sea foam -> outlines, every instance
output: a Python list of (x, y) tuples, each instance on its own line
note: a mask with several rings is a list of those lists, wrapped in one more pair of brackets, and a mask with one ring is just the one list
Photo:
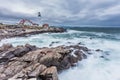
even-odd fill
[[(48, 34), (48, 33), (36, 35), (25, 38), (24, 37), (18, 38), (5, 39), (0, 42), (0, 46), (1, 45), (5, 43), (10, 43), (14, 45), (15, 46), (19, 45), (23, 45), (27, 43), (38, 46), (39, 47), (53, 47), (61, 45), (72, 45), (80, 43), (80, 45), (83, 45), (87, 47), (92, 50), (91, 53), (93, 54), (89, 55), (88, 54), (88, 58), (83, 60), (79, 62), (78, 62), (77, 66), (69, 69), (59, 74), (59, 79), (62, 80), (98, 80), (120, 80), (120, 46), (120, 42), (119, 38), (117, 38), (118, 35), (120, 36), (119, 34), (109, 34), (104, 33), (90, 32), (82, 31), (68, 30), (68, 32), (62, 33), (52, 33)], [(99, 49), (103, 51), (101, 52), (97, 52), (94, 50)]]

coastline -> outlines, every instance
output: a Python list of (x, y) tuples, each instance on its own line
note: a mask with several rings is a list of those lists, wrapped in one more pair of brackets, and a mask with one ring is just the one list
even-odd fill
[[(75, 77), (75, 80), (79, 79), (86, 80), (86, 76), (90, 76), (90, 79), (95, 80), (92, 76), (96, 73), (99, 73), (99, 72), (95, 69), (99, 69), (104, 72), (105, 72), (107, 68), (110, 72), (115, 74), (117, 73), (112, 72), (111, 68), (109, 64), (115, 68), (115, 70), (120, 70), (116, 68), (116, 66), (120, 64), (115, 64), (116, 61), (118, 61), (116, 57), (120, 58), (119, 57), (119, 50), (118, 45), (119, 47), (118, 35), (117, 37), (113, 37), (117, 35), (118, 34), (111, 34), (91, 32), (87, 31), (88, 32), (71, 30), (67, 30), (67, 32), (61, 34), (61, 32), (56, 34), (57, 33), (51, 34), (48, 33), (35, 35), (29, 34), (33, 36), (31, 36), (27, 35), (23, 37), (19, 36), (14, 38), (6, 39), (1, 41), (3, 46), (0, 47), (0, 71), (1, 69), (0, 76), (1, 74), (0, 79), (5, 80), (5, 79), (10, 80), (23, 80), (21, 79), (28, 80), (36, 80), (36, 78), (39, 80), (48, 80), (46, 79), (51, 78), (54, 80), (62, 80), (66, 79), (71, 80)], [(93, 72), (95, 72), (92, 74), (83, 74), (85, 73), (83, 72), (88, 73), (88, 71)], [(104, 78), (105, 73), (100, 73), (102, 77), (99, 78)], [(116, 60), (113, 63), (112, 60)], [(104, 70), (103, 67), (107, 67)], [(110, 46), (107, 45), (109, 44)], [(108, 76), (109, 77), (112, 75)]]
[(23, 25), (0, 25), (0, 40), (7, 38), (18, 37), (30, 37), (28, 36), (37, 34), (46, 33), (59, 33), (66, 32), (66, 29), (62, 28), (52, 27), (48, 26), (44, 26), (40, 27), (42, 26), (37, 26)]
[(35, 46), (27, 44), (25, 46), (21, 45), (14, 47), (10, 44), (5, 44), (1, 47), (0, 48), (0, 79), (5, 80), (28, 80), (33, 79), (42, 80), (46, 80), (50, 79), (54, 80), (58, 80), (58, 73), (66, 69), (69, 69), (70, 67), (74, 67), (78, 61), (82, 61), (80, 60), (87, 58), (86, 54), (90, 54), (89, 53), (90, 50), (86, 47), (78, 45), (65, 46), (61, 46), (49, 48), (45, 47), (43, 48), (39, 48)]
[[(79, 61), (87, 57), (84, 53), (88, 53), (89, 49), (86, 47), (78, 45), (64, 46), (66, 45), (49, 48), (47, 47), (39, 48), (35, 46), (29, 44), (23, 45), (18, 45), (17, 47), (13, 47), (12, 44), (3, 44), (0, 48), (0, 79), (5, 80), (26, 80), (34, 79), (41, 80), (48, 80), (46, 79), (58, 80), (58, 73), (73, 66)], [(0, 40), (7, 38), (18, 37), (28, 37), (31, 35), (33, 35), (43, 33), (61, 33), (66, 31), (66, 29), (62, 28), (52, 27), (46, 26), (48, 27), (29, 26), (7, 25), (1, 25), (0, 28), (1, 35), (0, 36)]]

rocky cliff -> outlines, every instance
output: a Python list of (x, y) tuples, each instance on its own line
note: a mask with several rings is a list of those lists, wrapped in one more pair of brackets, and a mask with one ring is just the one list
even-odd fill
[(87, 54), (90, 50), (87, 48), (83, 46), (77, 45), (65, 46), (61, 46), (50, 48), (45, 47), (43, 48), (39, 48), (35, 46), (27, 44), (23, 46), (20, 46), (14, 47), (10, 44), (4, 44), (4, 45), (0, 47), (0, 80), (34, 80), (58, 80), (58, 73), (73, 66), (76, 66), (76, 63), (81, 60), (87, 58)]

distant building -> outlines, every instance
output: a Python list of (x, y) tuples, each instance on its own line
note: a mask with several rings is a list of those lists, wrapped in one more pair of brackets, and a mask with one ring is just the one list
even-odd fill
[(47, 28), (49, 27), (49, 24), (43, 24), (42, 27)]

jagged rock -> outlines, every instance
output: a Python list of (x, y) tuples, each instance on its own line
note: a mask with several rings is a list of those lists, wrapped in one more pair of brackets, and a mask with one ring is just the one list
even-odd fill
[(47, 66), (56, 65), (57, 65), (58, 60), (61, 58), (61, 54), (56, 53), (52, 52), (48, 53), (46, 54), (48, 55), (43, 56), (40, 60), (39, 62)]
[(29, 44), (26, 44), (25, 47), (29, 48), (30, 51), (36, 50), (38, 48), (35, 46), (33, 46)]
[(0, 79), (4, 80), (10, 78), (12, 80), (19, 80), (24, 79), (28, 80), (34, 78), (38, 78), (38, 80), (47, 80), (49, 77), (53, 79), (54, 80), (58, 80), (57, 73), (57, 71), (62, 71), (62, 70), (70, 68), (71, 66), (75, 66), (75, 65), (78, 61), (83, 59), (87, 57), (86, 55), (89, 51), (90, 50), (85, 47), (77, 45), (67, 46), (61, 46), (50, 48), (45, 47), (43, 48), (38, 48), (34, 46), (27, 44), (24, 46), (11, 47), (7, 50), (5, 49), (0, 49), (4, 51), (1, 51), (0, 54)]
[(76, 45), (71, 45), (73, 46), (68, 46), (68, 48), (73, 48), (85, 51), (90, 51), (87, 47)]
[(31, 50), (28, 49), (30, 48), (24, 47), (17, 47), (14, 52), (13, 54), (17, 57), (20, 57), (24, 55)]
[(40, 58), (44, 56), (45, 55), (41, 53), (41, 50), (35, 50), (37, 51), (32, 51), (24, 55), (23, 57), (19, 58), (18, 59), (18, 60), (31, 62), (34, 61), (38, 62), (40, 60), (38, 59), (42, 59)]
[(72, 55), (69, 56), (69, 61), (71, 65), (69, 66), (74, 66), (75, 64), (76, 63), (80, 60), (76, 57)]
[(95, 51), (100, 52), (104, 52), (100, 49), (96, 49)]
[(59, 61), (59, 65), (57, 65), (57, 67), (58, 71), (59, 71), (70, 68), (71, 67), (71, 63), (69, 62), (69, 58), (70, 57), (66, 56), (64, 57), (63, 58), (63, 59)]
[(41, 78), (43, 80), (58, 80), (58, 74), (57, 76), (58, 72), (57, 74), (57, 68), (55, 66), (51, 66), (53, 67), (48, 68), (44, 71), (42, 72), (38, 78)]
[(13, 79), (19, 80), (20, 78), (22, 80), (23, 79), (27, 79), (27, 80), (31, 78), (33, 78), (33, 79), (38, 77), (47, 67), (39, 63), (33, 63), (32, 65), (28, 66), (28, 67), (23, 69), (14, 76), (10, 79), (12, 80)]
[(82, 61), (82, 56), (83, 52), (79, 50), (76, 50), (74, 53), (80, 61), (81, 59)]
[[(3, 49), (0, 53), (0, 64), (4, 64), (6, 62), (10, 59), (14, 57), (15, 57), (12, 50), (8, 49), (9, 50)], [(13, 48), (13, 47), (12, 46), (12, 48)]]
[(10, 60), (11, 60), (11, 58), (17, 57), (21, 57), (30, 51), (32, 51), (38, 49), (34, 46), (30, 46), (32, 45), (27, 44), (24, 46), (20, 46), (14, 47), (10, 44), (5, 44), (1, 47), (0, 48), (1, 50), (0, 55), (0, 64), (4, 64)]
[(51, 42), (51, 44), (49, 44), (49, 46), (53, 46), (53, 44), (58, 43), (59, 43), (59, 41), (53, 42), (55, 41)]
[(4, 65), (2, 69), (2, 72), (0, 74), (5, 76), (6, 77), (2, 77), (4, 76), (0, 77), (1, 80), (1, 78), (6, 79), (7, 79), (13, 76), (24, 68), (27, 64), (26, 62), (13, 61), (11, 62), (7, 65)]
[(7, 50), (9, 50), (7, 49), (14, 47), (10, 44), (3, 44), (1, 48), (0, 46), (0, 52)]

